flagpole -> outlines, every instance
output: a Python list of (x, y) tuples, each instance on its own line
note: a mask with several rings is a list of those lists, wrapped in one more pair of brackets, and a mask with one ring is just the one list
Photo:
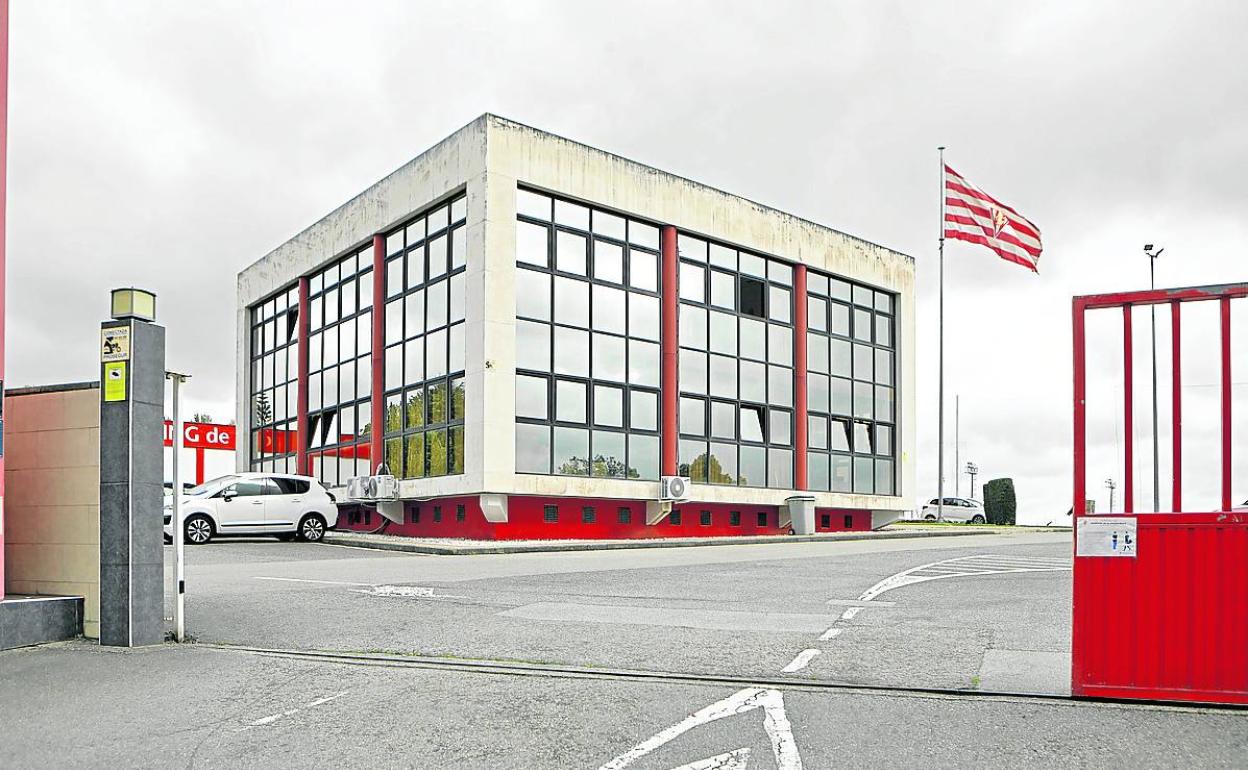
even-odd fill
[(944, 303), (944, 259), (943, 255), (945, 238), (944, 234), (945, 212), (945, 166), (943, 160), (944, 146), (938, 147), (940, 171), (940, 211), (939, 234), (939, 291), (938, 342), (938, 455), (937, 520), (943, 521), (944, 478), (943, 473), (944, 451), (944, 336), (943, 331)]

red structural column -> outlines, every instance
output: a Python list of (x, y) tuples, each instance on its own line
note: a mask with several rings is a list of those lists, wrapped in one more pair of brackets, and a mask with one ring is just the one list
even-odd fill
[(1124, 513), (1134, 513), (1133, 444), (1134, 440), (1133, 425), (1133, 354), (1132, 305), (1123, 305), (1124, 352), (1124, 478)]
[(311, 475), (308, 451), (310, 443), (309, 418), (309, 369), (308, 350), (310, 331), (310, 278), (301, 276), (298, 286), (297, 363), (297, 391), (296, 450), (296, 473)]
[(794, 329), (795, 423), (794, 438), (795, 464), (795, 490), (809, 490), (808, 477), (808, 405), (807, 382), (807, 339), (808, 317), (807, 288), (807, 269), (805, 265), (796, 265), (794, 273)]
[(1221, 351), (1221, 423), (1222, 475), (1221, 511), (1229, 511), (1232, 506), (1232, 383), (1231, 358), (1231, 311), (1230, 296), (1223, 296), (1220, 300)]
[(1172, 410), (1173, 414), (1172, 445), (1172, 512), (1182, 512), (1182, 407), (1181, 384), (1181, 303), (1176, 301), (1171, 303), (1172, 329)]
[(371, 427), (369, 457), (371, 475), (384, 460), (385, 416), (384, 381), (384, 354), (385, 350), (384, 329), (384, 306), (386, 294), (385, 279), (385, 237), (377, 233), (373, 239), (373, 275), (371, 367)]
[(661, 229), (662, 267), (662, 340), (661, 344), (662, 356), (661, 400), (662, 404), (661, 447), (661, 475), (677, 475), (678, 417), (678, 309), (678, 260), (676, 227), (668, 225)]
[[(1072, 366), (1073, 376), (1073, 491), (1072, 512), (1076, 517), (1085, 514), (1086, 496), (1086, 408), (1085, 307), (1082, 301), (1077, 298), (1072, 302), (1073, 358)], [(1074, 658), (1074, 663), (1077, 674), (1078, 658)]]

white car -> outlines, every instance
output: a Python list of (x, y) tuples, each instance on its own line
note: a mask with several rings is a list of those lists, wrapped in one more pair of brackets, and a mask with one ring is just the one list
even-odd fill
[(1232, 511), (1239, 512), (1248, 512), (1248, 500), (1245, 500), (1241, 506), (1235, 507), (1232, 508)]
[[(977, 524), (986, 523), (986, 513), (981, 502), (969, 498), (945, 497), (943, 507), (943, 521), (966, 522)], [(938, 510), (937, 499), (932, 499), (925, 505), (920, 513), (920, 518), (927, 521), (936, 521), (938, 517)]]
[[(283, 540), (299, 539), (310, 542), (320, 541), (327, 530), (337, 526), (337, 506), (334, 497), (314, 478), (287, 474), (237, 473), (211, 480), (189, 490), (181, 497), (185, 542), (198, 545), (206, 543), (217, 536), (244, 535), (274, 535)], [(167, 543), (173, 538), (172, 497), (167, 495), (164, 506), (164, 532)]]

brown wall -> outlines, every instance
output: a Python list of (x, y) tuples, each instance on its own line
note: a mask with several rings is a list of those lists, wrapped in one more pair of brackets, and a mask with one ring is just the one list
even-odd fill
[(5, 434), (5, 586), (7, 593), (75, 595), (85, 597), (84, 636), (98, 638), (100, 556), (99, 533), (100, 420), (98, 383), (10, 390), (4, 396)]

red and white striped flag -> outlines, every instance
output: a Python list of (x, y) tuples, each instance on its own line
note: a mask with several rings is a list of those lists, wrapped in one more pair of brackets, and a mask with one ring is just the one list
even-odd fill
[(944, 236), (986, 246), (1004, 259), (1024, 266), (1036, 272), (1042, 249), (1039, 229), (1031, 222), (1010, 207), (989, 196), (945, 164), (944, 173), (945, 214), (944, 219)]

